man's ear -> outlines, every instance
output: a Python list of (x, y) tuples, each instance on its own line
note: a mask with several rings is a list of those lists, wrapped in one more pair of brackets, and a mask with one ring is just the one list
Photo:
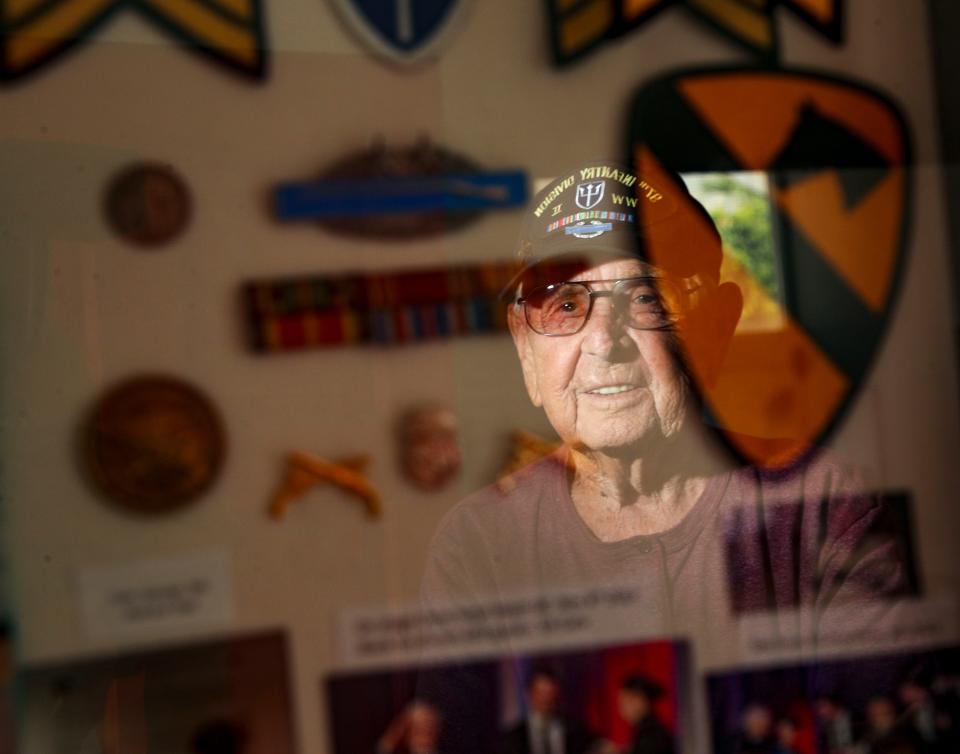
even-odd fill
[(742, 290), (733, 282), (724, 282), (718, 288), (717, 294), (718, 298), (718, 309), (721, 313), (720, 320), (718, 324), (719, 337), (724, 346), (724, 354), (733, 336), (743, 311), (744, 304)]
[(524, 319), (520, 308), (515, 304), (510, 304), (508, 310), (508, 323), (521, 366), (525, 385), (530, 399), (534, 406), (541, 407), (542, 403), (532, 349), (530, 342), (530, 331)]
[(724, 282), (709, 293), (690, 315), (688, 321), (681, 329), (681, 339), (687, 363), (693, 368), (703, 387), (713, 387), (716, 383), (743, 309), (743, 298), (739, 287), (731, 282)]

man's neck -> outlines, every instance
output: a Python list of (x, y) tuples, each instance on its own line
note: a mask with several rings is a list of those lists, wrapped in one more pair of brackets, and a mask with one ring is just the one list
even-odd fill
[(697, 424), (686, 428), (674, 438), (656, 443), (652, 448), (617, 449), (613, 451), (596, 451), (580, 447), (572, 448), (573, 478), (570, 491), (577, 511), (589, 528), (603, 541), (616, 541), (640, 535), (661, 533), (677, 525), (690, 511), (701, 497), (710, 478), (728, 467), (706, 428)]

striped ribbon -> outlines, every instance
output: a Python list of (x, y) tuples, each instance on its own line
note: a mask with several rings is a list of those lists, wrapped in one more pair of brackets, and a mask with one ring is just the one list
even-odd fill
[[(256, 281), (244, 285), (243, 294), (249, 346), (257, 352), (287, 351), (315, 347), (360, 344), (396, 345), (466, 335), (507, 331), (506, 309), (499, 296), (521, 269), (519, 263), (511, 262), (446, 268), (437, 268), (362, 276), (308, 277), (271, 281)], [(566, 280), (583, 267), (583, 262), (566, 260), (557, 264), (542, 264), (535, 268), (539, 279)]]
[(552, 232), (571, 223), (582, 220), (598, 219), (603, 220), (616, 220), (616, 221), (633, 223), (635, 218), (633, 214), (610, 211), (594, 211), (586, 211), (566, 216), (559, 220), (553, 222), (547, 228), (548, 233)]

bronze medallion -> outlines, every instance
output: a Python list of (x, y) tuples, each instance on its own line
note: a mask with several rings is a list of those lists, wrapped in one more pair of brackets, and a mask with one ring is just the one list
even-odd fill
[(123, 170), (114, 178), (107, 191), (105, 202), (107, 219), (114, 230), (124, 239), (142, 247), (155, 247), (168, 243), (181, 233), (189, 222), (191, 214), (191, 201), (189, 192), (184, 182), (169, 166), (158, 163), (136, 163)]
[(86, 453), (93, 479), (99, 488), (114, 501), (138, 512), (159, 513), (177, 509), (195, 500), (211, 486), (222, 464), (225, 447), (224, 435), (218, 414), (206, 397), (193, 387), (178, 379), (160, 376), (146, 376), (126, 381), (108, 391), (95, 407), (86, 435)]

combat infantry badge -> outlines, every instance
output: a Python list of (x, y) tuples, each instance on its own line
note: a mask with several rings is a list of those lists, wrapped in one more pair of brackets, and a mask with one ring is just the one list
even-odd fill
[(578, 207), (588, 210), (593, 208), (602, 200), (605, 189), (605, 181), (595, 181), (593, 182), (586, 182), (578, 184), (576, 188), (575, 202)]
[(350, 28), (379, 56), (392, 62), (405, 63), (419, 62), (435, 56), (458, 24), (466, 5), (466, 0), (333, 0), (341, 15)]
[[(823, 442), (848, 411), (882, 341), (899, 288), (907, 249), (911, 186), (909, 134), (903, 116), (889, 99), (864, 85), (816, 73), (782, 70), (741, 68), (683, 71), (657, 79), (639, 90), (631, 105), (629, 150), (636, 172), (648, 180), (670, 180), (663, 167), (681, 174), (691, 191), (714, 217), (725, 246), (719, 279), (736, 282), (743, 294), (744, 312), (721, 362), (708, 329), (683, 333), (686, 361), (708, 410), (726, 443), (745, 461), (769, 468), (786, 466)], [(646, 244), (652, 262), (666, 263), (677, 251), (655, 242)]]

